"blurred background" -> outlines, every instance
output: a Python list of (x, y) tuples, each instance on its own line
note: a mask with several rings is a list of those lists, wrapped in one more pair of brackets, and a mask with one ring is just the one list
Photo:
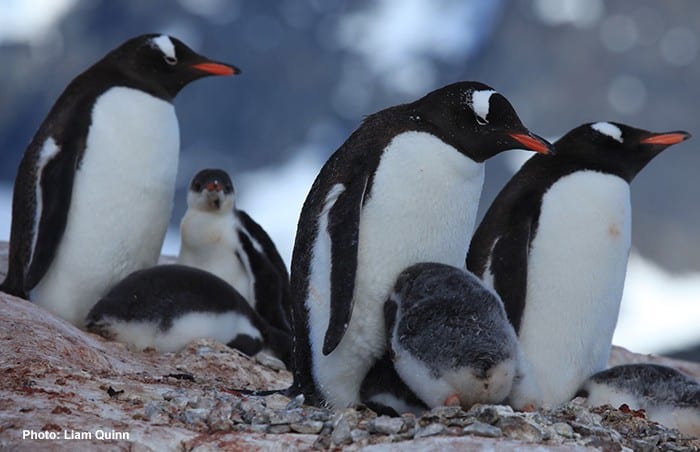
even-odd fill
[[(381, 0), (377, 1), (295, 0), (260, 2), (228, 0), (194, 0), (131, 2), (56, 0), (0, 0), (0, 241), (9, 239), (12, 182), (24, 149), (51, 106), (70, 80), (127, 38), (147, 32), (169, 33), (205, 55), (240, 66), (244, 73), (234, 78), (209, 78), (189, 86), (174, 100), (180, 121), (182, 147), (175, 207), (164, 251), (176, 255), (179, 247), (178, 224), (186, 208), (185, 195), (190, 178), (202, 167), (221, 167), (231, 174), (236, 185), (238, 207), (248, 211), (268, 231), (289, 263), (300, 206), (320, 167), (367, 114), (395, 104), (412, 101), (431, 90), (459, 80), (479, 80), (493, 86), (512, 102), (524, 123), (535, 132), (553, 140), (580, 123), (603, 120), (616, 121), (655, 131), (687, 130), (697, 137), (664, 152), (637, 177), (632, 185), (633, 246), (615, 343), (638, 352), (661, 353), (700, 361), (700, 150), (700, 58), (700, 1), (659, 2), (654, 0), (488, 0)], [(488, 162), (481, 213), (528, 155), (524, 152), (508, 152)]]

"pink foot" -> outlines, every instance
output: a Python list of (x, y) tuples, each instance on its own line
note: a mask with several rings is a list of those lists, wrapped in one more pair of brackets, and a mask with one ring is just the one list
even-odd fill
[(461, 402), (458, 395), (457, 394), (453, 394), (449, 396), (448, 396), (444, 403), (445, 406), (460, 406)]

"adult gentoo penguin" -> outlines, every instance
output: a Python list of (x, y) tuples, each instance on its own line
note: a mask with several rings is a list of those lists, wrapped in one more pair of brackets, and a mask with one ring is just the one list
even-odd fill
[(273, 242), (261, 226), (244, 211), (236, 208), (234, 186), (228, 174), (220, 169), (205, 169), (198, 172), (192, 179), (187, 197), (188, 209), (181, 222), (181, 244), (178, 263), (203, 269), (216, 275), (232, 285), (265, 320), (278, 329), (291, 333), (289, 276), (286, 267)]
[(179, 151), (179, 127), (172, 100), (185, 85), (204, 76), (237, 74), (236, 67), (212, 61), (194, 52), (179, 40), (165, 35), (149, 34), (128, 40), (74, 79), (60, 96), (30, 143), (19, 166), (14, 188), (8, 274), (0, 290), (31, 300), (77, 325), (81, 325), (89, 309), (110, 287), (132, 271), (156, 264), (171, 211)]
[(439, 89), (412, 103), (392, 107), (369, 116), (324, 165), (311, 188), (301, 212), (293, 255), (291, 277), (295, 339), (295, 390), (303, 392), (310, 402), (326, 401), (337, 408), (359, 403), (360, 385), (366, 373), (386, 350), (383, 306), (399, 273), (414, 263), (429, 261), (462, 266), (473, 228), (484, 175), (482, 161), (502, 151), (519, 147), (547, 153), (551, 144), (527, 131), (508, 101), (490, 87), (478, 82), (459, 82)]
[[(531, 376), (522, 373), (522, 357), (515, 332), (507, 317), (502, 302), (496, 293), (468, 271), (447, 265), (434, 263), (419, 263), (408, 268), (399, 275), (393, 291), (384, 308), (389, 354), (398, 375), (426, 406), (432, 408), (443, 405), (460, 405), (466, 409), (477, 403), (502, 403), (512, 393), (523, 393), (517, 386), (534, 384)], [(516, 397), (515, 408), (523, 408), (525, 404), (537, 405), (539, 398), (524, 402)], [(363, 383), (363, 387), (371, 384), (370, 373)], [(393, 387), (401, 387), (398, 382), (388, 382)], [(531, 393), (534, 389), (528, 387), (525, 392)], [(393, 409), (399, 410), (404, 406), (400, 404)]]
[(134, 272), (118, 283), (100, 300), (92, 307), (86, 321), (87, 330), (111, 339), (129, 344), (138, 349), (151, 347), (163, 352), (178, 351), (195, 338), (212, 338), (252, 356), (266, 348), (289, 366), (291, 355), (291, 340), (290, 335), (271, 326), (254, 311), (237, 291), (226, 282), (206, 271), (182, 265), (159, 265)]
[(606, 367), (622, 294), (631, 239), (630, 182), (647, 163), (667, 147), (685, 140), (690, 136), (684, 132), (654, 133), (617, 123), (597, 122), (575, 128), (555, 143), (556, 155), (551, 158), (531, 157), (499, 193), (474, 234), (467, 259), (467, 268), (493, 286), (503, 300), (510, 320), (517, 331), (522, 348), (544, 393), (544, 404), (557, 404), (569, 400), (585, 378)]
[(587, 397), (587, 405), (596, 406), (608, 404), (617, 407), (624, 404), (633, 410), (644, 410), (647, 417), (668, 427), (675, 428), (685, 434), (700, 437), (700, 382), (673, 368), (654, 364), (627, 364), (613, 367), (597, 373), (586, 380), (576, 395)]

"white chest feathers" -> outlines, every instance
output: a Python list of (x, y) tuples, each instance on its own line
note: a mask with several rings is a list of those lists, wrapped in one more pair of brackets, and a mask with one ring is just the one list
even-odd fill
[(555, 404), (563, 402), (573, 396), (583, 380), (606, 366), (622, 294), (631, 239), (631, 214), (629, 184), (617, 176), (590, 171), (579, 171), (559, 179), (544, 195), (536, 235), (531, 244), (528, 266), (526, 305), (521, 322), (519, 336), (525, 354), (532, 365), (541, 387), (545, 389), (545, 403)]
[(327, 228), (329, 211), (346, 187), (339, 183), (330, 190), (319, 220), (319, 234), (314, 244), (307, 303), (314, 378), (326, 399), (335, 407), (344, 407), (359, 402), (360, 384), (373, 363), (385, 350), (385, 332), (383, 306), (399, 273), (412, 264), (429, 261), (463, 267), (468, 244), (472, 234), (484, 177), (483, 165), (475, 162), (436, 137), (427, 133), (411, 131), (396, 136), (383, 152), (374, 176), (369, 196), (362, 207), (359, 226), (358, 263), (355, 284), (353, 313), (344, 337), (336, 349), (327, 356), (322, 355), (322, 347), (330, 312), (330, 269), (333, 258)]
[[(236, 218), (232, 212), (210, 212), (189, 208), (186, 213), (181, 223), (181, 245), (178, 263), (207, 271), (217, 276), (230, 284), (255, 308), (255, 302), (252, 272), (248, 258), (239, 240)], [(254, 239), (249, 237), (254, 244)]]
[(138, 90), (116, 86), (98, 98), (94, 106), (83, 159), (75, 175), (72, 198), (65, 231), (55, 257), (47, 273), (30, 295), (34, 301), (75, 324), (82, 325), (89, 309), (114, 284), (133, 271), (155, 265), (159, 255), (172, 207), (179, 152), (179, 126), (172, 104)]

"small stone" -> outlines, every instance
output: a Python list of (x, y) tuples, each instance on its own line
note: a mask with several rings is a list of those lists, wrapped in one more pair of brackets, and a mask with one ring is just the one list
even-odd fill
[(387, 416), (380, 416), (370, 422), (369, 427), (371, 431), (377, 433), (390, 435), (399, 433), (404, 426), (404, 422), (402, 418), (394, 418)]
[(443, 424), (439, 423), (433, 423), (423, 427), (417, 428), (415, 433), (414, 438), (426, 437), (436, 435), (442, 433), (447, 428)]
[(185, 410), (182, 417), (184, 422), (187, 424), (194, 424), (202, 422), (202, 423), (206, 420), (209, 410), (199, 408), (201, 409), (189, 409)]
[(567, 438), (574, 438), (575, 434), (572, 426), (567, 423), (561, 422), (553, 424), (552, 428), (558, 435)]
[(301, 408), (303, 405), (305, 400), (303, 394), (298, 395), (292, 399), (290, 401), (285, 407), (287, 410), (291, 410)]
[(335, 421), (333, 431), (331, 435), (331, 443), (337, 446), (348, 444), (352, 441), (350, 425), (346, 416), (342, 415)]
[(294, 423), (290, 424), (290, 429), (298, 433), (307, 434), (316, 434), (320, 432), (324, 427), (324, 423), (320, 421), (307, 421), (300, 423)]
[(369, 438), (370, 437), (370, 433), (365, 430), (361, 429), (353, 429), (350, 433), (351, 438), (353, 442), (357, 443), (365, 440)]
[(498, 405), (485, 405), (477, 404), (472, 407), (467, 414), (475, 417), (480, 421), (489, 424), (495, 424), (499, 419), (511, 416), (514, 414), (513, 410), (510, 406)]
[(545, 432), (534, 424), (522, 418), (514, 416), (502, 418), (498, 421), (497, 425), (501, 430), (504, 435), (510, 438), (527, 441), (538, 442), (545, 439)]
[(150, 420), (157, 416), (161, 414), (165, 411), (165, 403), (158, 401), (150, 401), (145, 405), (144, 410), (144, 416)]
[(274, 412), (269, 415), (268, 419), (270, 424), (275, 425), (283, 424), (300, 423), (305, 419), (301, 410), (297, 409), (292, 411), (286, 410)]
[(485, 437), (495, 438), (500, 437), (504, 434), (501, 429), (495, 426), (478, 421), (476, 421), (469, 425), (468, 425), (462, 429), (463, 433), (468, 434)]
[(272, 425), (268, 426), (267, 431), (267, 433), (276, 434), (280, 434), (289, 433), (291, 430), (289, 425), (285, 424), (280, 424), (278, 425)]
[(437, 417), (441, 419), (448, 419), (456, 417), (456, 416), (465, 414), (465, 413), (460, 406), (439, 406), (434, 408), (427, 413), (428, 416), (433, 416)]
[(207, 346), (199, 346), (201, 347), (197, 347), (196, 352), (197, 356), (204, 356), (212, 353), (213, 351), (213, 349), (211, 347)]

